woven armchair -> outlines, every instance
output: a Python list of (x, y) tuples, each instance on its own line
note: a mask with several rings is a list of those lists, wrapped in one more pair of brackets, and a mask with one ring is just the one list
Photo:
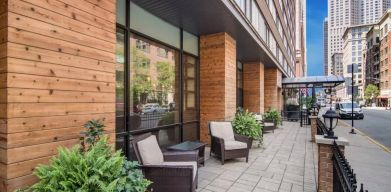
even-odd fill
[[(148, 189), (154, 192), (195, 192), (198, 182), (198, 173), (197, 169), (198, 151), (188, 151), (184, 152), (180, 151), (170, 151), (162, 153), (157, 143), (156, 136), (149, 133), (141, 135), (135, 137), (132, 143), (137, 159), (141, 166), (144, 176), (149, 180), (153, 182)], [(152, 162), (161, 159), (161, 162)], [(149, 145), (152, 142), (154, 146)], [(161, 156), (157, 156), (156, 154), (161, 154)], [(148, 145), (144, 144), (148, 142)]]
[(258, 123), (262, 124), (263, 128), (262, 127), (262, 132), (268, 131), (272, 131), (274, 133), (275, 128), (276, 130), (276, 122), (274, 120), (270, 120), (264, 119), (262, 115), (258, 114), (256, 115), (255, 116), (255, 117)]
[(211, 138), (211, 148), (210, 153), (212, 156), (212, 153), (220, 158), (223, 166), (226, 159), (230, 159), (239, 158), (246, 158), (246, 162), (248, 162), (249, 152), (250, 147), (251, 149), (252, 142), (252, 138), (245, 136), (234, 134), (233, 129), (231, 122), (220, 122), (214, 121), (209, 123), (209, 131)]

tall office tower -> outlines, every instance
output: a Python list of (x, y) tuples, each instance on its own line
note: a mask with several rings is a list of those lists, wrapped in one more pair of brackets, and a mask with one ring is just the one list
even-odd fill
[(328, 72), (328, 19), (327, 16), (324, 20), (323, 27), (323, 40), (324, 56), (324, 75), (328, 76), (326, 75), (330, 74)]
[(331, 57), (334, 53), (338, 53), (342, 52), (343, 47), (343, 43), (342, 36), (345, 31), (347, 27), (351, 26), (375, 23), (390, 6), (391, 0), (328, 0), (328, 54), (328, 62), (328, 72), (330, 75), (331, 69)]
[(296, 26), (296, 31), (295, 29), (296, 37), (296, 44), (295, 42), (296, 50), (296, 64), (295, 68), (296, 72), (296, 76), (306, 76), (307, 72), (306, 63), (306, 51), (305, 47), (306, 43), (306, 13), (306, 5), (305, 0), (297, 0), (296, 3), (296, 20), (295, 18)]
[(377, 22), (380, 17), (386, 12), (389, 7), (390, 9), (391, 1), (389, 0), (362, 0), (362, 5), (361, 24), (368, 24)]

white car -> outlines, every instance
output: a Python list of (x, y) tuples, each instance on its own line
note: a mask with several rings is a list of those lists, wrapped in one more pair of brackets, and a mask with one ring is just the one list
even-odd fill
[(146, 114), (151, 113), (162, 113), (166, 111), (166, 109), (161, 107), (160, 106), (158, 103), (148, 103), (144, 105), (142, 109), (142, 113)]

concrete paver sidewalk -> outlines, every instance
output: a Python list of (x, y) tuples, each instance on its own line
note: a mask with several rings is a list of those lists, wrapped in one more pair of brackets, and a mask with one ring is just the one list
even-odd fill
[(356, 134), (348, 134), (352, 127), (341, 123), (335, 130), (336, 135), (347, 138), (350, 144), (345, 149), (345, 156), (356, 173), (357, 177), (359, 183), (364, 183), (364, 187), (369, 191), (376, 192), (391, 192), (391, 154), (387, 152), (380, 147), (374, 143), (365, 135), (359, 132)]
[(220, 161), (214, 157), (208, 157), (204, 167), (199, 169), (199, 185), (197, 191), (206, 192), (215, 191), (248, 192), (253, 191), (278, 192), (316, 192), (317, 149), (316, 145), (310, 142), (310, 128), (300, 127), (298, 123), (290, 122), (284, 122), (284, 125), (273, 133), (268, 133), (264, 135), (264, 143), (265, 148), (256, 148), (251, 149), (249, 161), (247, 164), (244, 158), (226, 161), (225, 165), (221, 165)]

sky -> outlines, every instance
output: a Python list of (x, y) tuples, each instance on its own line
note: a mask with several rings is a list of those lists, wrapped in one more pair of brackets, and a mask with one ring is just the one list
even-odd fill
[(306, 19), (307, 29), (306, 33), (307, 45), (307, 61), (308, 67), (307, 74), (308, 76), (323, 75), (323, 59), (324, 61), (323, 52), (324, 54), (323, 45), (323, 23), (324, 19), (327, 15), (327, 0), (306, 0), (307, 4), (306, 6), (307, 15)]

